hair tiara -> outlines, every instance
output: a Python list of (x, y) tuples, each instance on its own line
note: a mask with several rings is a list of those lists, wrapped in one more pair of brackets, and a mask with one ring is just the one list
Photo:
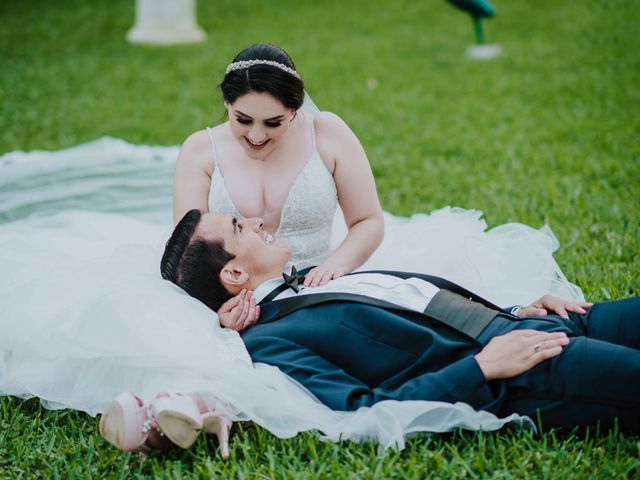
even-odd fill
[(228, 65), (225, 72), (225, 76), (231, 72), (238, 70), (245, 69), (255, 65), (269, 65), (280, 69), (292, 75), (300, 80), (302, 80), (300, 75), (293, 69), (281, 63), (275, 61), (254, 59), (255, 60), (250, 60), (234, 62)]

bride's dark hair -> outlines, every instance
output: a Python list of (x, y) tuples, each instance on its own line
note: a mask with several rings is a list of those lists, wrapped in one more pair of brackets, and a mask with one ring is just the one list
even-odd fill
[[(219, 86), (222, 92), (224, 100), (232, 104), (241, 96), (253, 91), (258, 93), (267, 92), (280, 101), (286, 108), (297, 110), (302, 106), (304, 99), (304, 82), (291, 73), (272, 65), (260, 64), (228, 72)], [(242, 50), (234, 59), (232, 63), (253, 60), (263, 60), (276, 62), (294, 70), (295, 66), (288, 54), (280, 48), (269, 44), (256, 44)]]

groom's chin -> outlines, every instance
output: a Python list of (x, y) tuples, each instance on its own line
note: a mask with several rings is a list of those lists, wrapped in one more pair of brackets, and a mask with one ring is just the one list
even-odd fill
[(274, 246), (274, 253), (273, 251), (274, 259), (274, 270), (279, 270), (278, 274), (282, 272), (287, 264), (291, 258), (291, 247), (287, 244), (283, 244), (278, 246)]
[(276, 239), (274, 242), (269, 245), (271, 249), (272, 254), (280, 259), (286, 257), (285, 263), (288, 262), (291, 256), (292, 249), (290, 245), (281, 241)]
[(284, 249), (286, 253), (284, 261), (284, 264), (288, 263), (291, 260), (292, 250), (291, 246), (287, 244)]

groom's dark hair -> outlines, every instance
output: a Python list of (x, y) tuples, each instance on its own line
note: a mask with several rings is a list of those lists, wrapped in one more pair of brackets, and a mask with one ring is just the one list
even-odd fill
[(166, 244), (160, 267), (162, 277), (172, 282), (184, 290), (190, 295), (201, 301), (214, 311), (218, 310), (222, 304), (233, 296), (220, 281), (219, 276), (222, 268), (236, 256), (225, 250), (223, 239), (209, 240), (193, 235), (202, 217), (202, 212), (197, 209), (192, 209), (180, 220)]

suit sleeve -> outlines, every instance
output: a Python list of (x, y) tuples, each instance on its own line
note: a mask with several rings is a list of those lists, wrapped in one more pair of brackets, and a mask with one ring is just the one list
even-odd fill
[(282, 371), (300, 383), (310, 391), (324, 404), (335, 410), (348, 411), (371, 405), (384, 400), (422, 400), (441, 401), (453, 403), (460, 401), (467, 403), (477, 410), (492, 403), (496, 398), (473, 356), (465, 357), (438, 371), (426, 373), (411, 378), (399, 385), (384, 388), (378, 387), (371, 388), (332, 363), (306, 348), (289, 340), (277, 337), (262, 337), (260, 342), (247, 345), (254, 362), (260, 362), (279, 367)]

